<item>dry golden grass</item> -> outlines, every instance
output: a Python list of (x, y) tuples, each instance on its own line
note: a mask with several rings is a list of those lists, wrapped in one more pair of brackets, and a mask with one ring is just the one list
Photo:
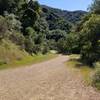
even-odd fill
[(19, 49), (19, 47), (9, 41), (5, 40), (7, 41), (3, 40), (4, 41), (0, 42), (0, 62), (1, 66), (4, 62), (4, 64), (7, 64), (12, 61), (16, 60), (20, 60), (24, 58), (25, 56), (29, 56), (28, 55), (25, 51)]

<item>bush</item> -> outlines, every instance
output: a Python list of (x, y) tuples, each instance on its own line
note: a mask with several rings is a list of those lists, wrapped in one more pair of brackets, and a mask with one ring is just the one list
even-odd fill
[(16, 33), (11, 34), (9, 37), (10, 40), (14, 43), (18, 45), (23, 49), (25, 48), (25, 37), (21, 34), (23, 33), (18, 33), (14, 32)]
[(89, 20), (84, 23), (83, 25), (83, 29), (81, 31), (81, 35), (80, 33), (81, 37), (81, 42), (84, 43), (80, 46), (82, 47), (81, 50), (81, 57), (83, 61), (89, 65), (93, 65), (93, 63), (94, 63), (100, 59), (100, 41), (99, 43), (100, 37), (100, 15), (98, 15), (92, 14)]
[(57, 42), (56, 41), (52, 39), (53, 40), (47, 40), (47, 46), (48, 46), (50, 50), (57, 50)]
[(96, 87), (96, 88), (100, 90), (100, 64), (99, 64), (97, 69), (94, 75), (93, 76), (92, 81), (92, 85)]
[(57, 43), (57, 49), (59, 53), (66, 53), (67, 51), (67, 45), (66, 40), (62, 39), (60, 39)]
[(13, 61), (22, 59), (26, 56), (28, 56), (28, 55), (24, 50), (20, 50), (19, 46), (15, 45), (15, 44), (8, 40), (2, 40), (0, 43), (0, 65), (12, 62)]
[(34, 53), (33, 52), (34, 42), (32, 39), (33, 38), (27, 37), (25, 39), (25, 50), (30, 54)]
[(6, 37), (8, 36), (8, 27), (6, 19), (4, 17), (0, 16), (0, 40), (1, 40)]
[[(99, 55), (97, 51), (96, 53), (97, 48), (95, 51), (94, 49), (91, 43), (92, 42), (87, 42), (86, 45), (84, 45), (81, 51), (81, 57), (83, 62), (91, 66), (93, 66), (94, 63), (99, 59)], [(95, 48), (96, 48), (96, 47), (95, 46)]]
[(68, 54), (72, 53), (79, 54), (80, 52), (80, 48), (79, 44), (80, 44), (78, 36), (76, 33), (71, 33), (67, 35), (65, 39), (63, 39), (63, 38), (58, 41), (57, 44), (58, 51), (61, 53), (68, 53)]
[(44, 43), (43, 42), (43, 46), (41, 47), (42, 51), (41, 49), (43, 55), (44, 54), (45, 54), (49, 52), (49, 48), (48, 44)]
[(67, 34), (66, 32), (59, 29), (55, 29), (57, 30), (53, 30), (48, 33), (50, 34), (47, 34), (47, 39), (52, 39), (56, 41), (56, 42), (61, 39), (63, 38), (64, 40), (66, 38)]

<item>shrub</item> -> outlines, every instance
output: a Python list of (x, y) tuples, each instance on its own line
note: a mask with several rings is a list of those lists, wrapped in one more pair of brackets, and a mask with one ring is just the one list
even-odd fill
[(6, 61), (2, 60), (0, 60), (0, 65), (7, 64)]
[(98, 15), (92, 14), (89, 20), (87, 21), (83, 24), (83, 28), (81, 32), (81, 41), (83, 44), (82, 43), (81, 53), (81, 57), (84, 62), (90, 65), (94, 65), (92, 64), (94, 63), (100, 59), (100, 41), (99, 43), (100, 37), (100, 33), (99, 35), (100, 31), (100, 15)]
[(100, 90), (100, 64), (99, 64), (97, 69), (96, 70), (96, 71), (93, 76), (92, 81), (92, 85), (98, 89)]
[(0, 17), (0, 40), (4, 39), (3, 38), (8, 36), (7, 32), (8, 30), (8, 26), (5, 18), (1, 16)]
[(2, 40), (0, 43), (0, 65), (12, 62), (13, 61), (22, 59), (26, 56), (28, 56), (28, 52), (27, 54), (24, 50), (20, 50), (19, 47), (20, 46), (15, 45), (15, 44), (8, 40)]
[(11, 34), (9, 37), (10, 40), (14, 43), (20, 46), (22, 50), (23, 49), (25, 48), (25, 38), (22, 33), (18, 33), (14, 32), (16, 33)]
[(49, 48), (48, 44), (44, 43), (43, 42), (43, 46), (41, 47), (42, 51), (41, 49), (43, 55), (44, 54), (45, 54), (49, 52)]
[(67, 34), (66, 32), (59, 29), (55, 29), (57, 30), (53, 30), (49, 32), (51, 33), (47, 34), (47, 39), (52, 39), (56, 41), (57, 41), (63, 38), (64, 40), (66, 38)]

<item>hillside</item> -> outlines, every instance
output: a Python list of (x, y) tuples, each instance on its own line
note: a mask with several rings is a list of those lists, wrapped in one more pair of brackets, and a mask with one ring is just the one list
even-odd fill
[[(47, 6), (41, 5), (37, 2), (35, 2), (31, 0), (29, 2), (25, 2), (24, 0), (15, 2), (17, 1), (16, 0), (12, 1), (7, 0), (5, 1), (1, 0), (0, 5), (0, 7), (2, 7), (2, 9), (0, 9), (0, 45), (2, 49), (0, 51), (0, 55), (2, 54), (2, 56), (0, 56), (0, 60), (1, 64), (3, 62), (9, 62), (13, 60), (20, 59), (19, 57), (23, 51), (25, 51), (29, 54), (31, 55), (40, 53), (45, 54), (49, 52), (51, 50), (56, 50), (60, 52), (66, 51), (62, 47), (63, 44), (59, 44), (65, 42), (68, 36), (67, 35), (71, 32), (71, 28), (79, 21), (81, 20), (81, 16), (82, 17), (87, 13), (83, 11), (76, 11), (72, 12), (68, 11), (64, 11), (59, 9), (52, 8)], [(6, 44), (8, 42), (8, 46), (11, 50), (11, 54), (10, 52), (8, 49), (8, 48), (1, 46), (5, 44), (1, 41), (5, 39)], [(18, 49), (17, 51), (15, 50), (15, 52), (13, 47), (17, 48)], [(18, 48), (16, 46), (16, 45), (22, 49), (22, 51)], [(62, 38), (65, 41), (61, 42)], [(14, 58), (12, 57), (13, 55), (17, 57)], [(21, 52), (17, 54), (17, 52), (18, 51)], [(12, 45), (12, 42), (14, 46), (9, 46)], [(10, 44), (7, 40), (9, 40), (10, 42)], [(2, 6), (4, 5), (6, 5), (7, 6)], [(5, 53), (2, 52), (5, 51)], [(7, 61), (6, 59), (7, 57)]]
[[(19, 46), (15, 45), (15, 44), (8, 40), (4, 40), (0, 41), (0, 66), (4, 64), (8, 64), (14, 61), (19, 61), (23, 59), (28, 56), (29, 56), (28, 53), (27, 53), (23, 50), (21, 50)], [(1, 66), (0, 68), (1, 70)]]
[(82, 17), (86, 14), (88, 13), (85, 11), (80, 10), (76, 11), (71, 11), (63, 10), (55, 8), (50, 7), (45, 5), (41, 5), (42, 9), (44, 13), (44, 17), (45, 15), (47, 19), (51, 14), (55, 15), (55, 17), (63, 18), (68, 21), (74, 24), (75, 24), (79, 21), (80, 21)]

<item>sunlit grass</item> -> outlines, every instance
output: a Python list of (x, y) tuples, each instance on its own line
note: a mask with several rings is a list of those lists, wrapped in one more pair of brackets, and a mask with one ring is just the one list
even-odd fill
[(57, 54), (51, 54), (49, 53), (45, 55), (40, 54), (32, 56), (28, 56), (20, 60), (16, 60), (7, 64), (0, 65), (0, 71), (2, 69), (15, 68), (24, 66), (29, 65), (35, 64), (38, 63), (49, 60), (53, 58), (57, 57)]
[(84, 80), (88, 85), (91, 84), (92, 78), (91, 80), (91, 75), (94, 70), (91, 68), (90, 67), (90, 66), (85, 65), (80, 62), (79, 60), (80, 56), (78, 55), (70, 55), (70, 57), (69, 55), (70, 59), (67, 63), (66, 61), (66, 65), (70, 68), (77, 74), (81, 73), (79, 74), (82, 75), (82, 76)]

